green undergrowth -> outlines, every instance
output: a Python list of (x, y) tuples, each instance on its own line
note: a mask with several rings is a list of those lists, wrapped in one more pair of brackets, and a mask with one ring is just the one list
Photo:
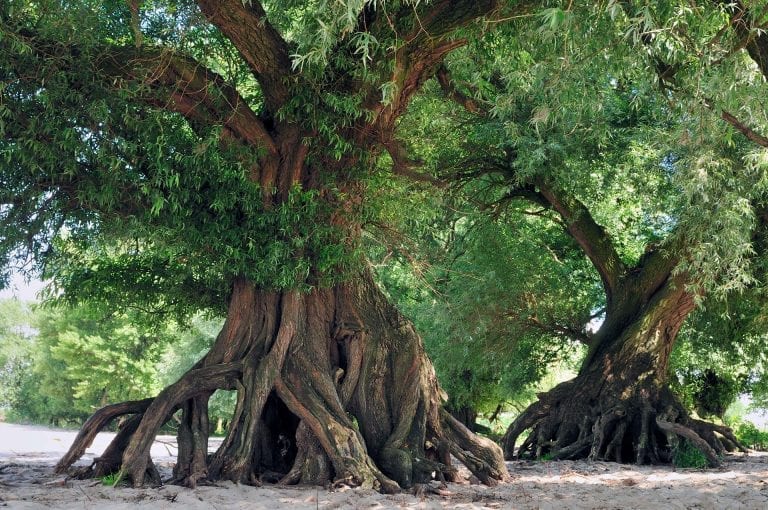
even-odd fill
[(115, 472), (105, 476), (101, 478), (101, 481), (103, 485), (108, 486), (116, 486), (120, 479), (119, 472)]
[(708, 467), (709, 463), (706, 457), (701, 451), (688, 441), (682, 438), (674, 449), (673, 447), (673, 465), (677, 468), (687, 468), (702, 469)]

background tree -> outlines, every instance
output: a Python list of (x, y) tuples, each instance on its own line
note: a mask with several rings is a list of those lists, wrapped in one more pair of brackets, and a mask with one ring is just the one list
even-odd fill
[(30, 339), (33, 333), (30, 323), (30, 311), (27, 305), (15, 299), (2, 299), (0, 303), (0, 409), (4, 414), (19, 404), (22, 381), (25, 372), (30, 365), (33, 351)]
[[(210, 352), (182, 377), (153, 398), (110, 406), (93, 415), (57, 469), (64, 472), (82, 453), (94, 434), (113, 417), (131, 415), (92, 473), (117, 472), (137, 485), (157, 476), (148, 453), (154, 435), (176, 410), (182, 410), (175, 480), (192, 486), (201, 478), (257, 483), (261, 474), (292, 465), (283, 482), (323, 483), (329, 480), (393, 490), (440, 472), (452, 478), (451, 453), (487, 484), (505, 476), (499, 448), (475, 436), (444, 412), (433, 369), (413, 328), (381, 294), (357, 255), (368, 176), (375, 156), (386, 150), (397, 173), (414, 175), (404, 147), (395, 136), (398, 119), (447, 54), (476, 37), (476, 20), (499, 11), (495, 1), (310, 2), (204, 1), (193, 2), (112, 3), (11, 2), (3, 9), (0, 69), (2, 76), (2, 253), (5, 261), (20, 251), (32, 255), (69, 297), (88, 292), (90, 299), (178, 314), (204, 308), (226, 311), (227, 319)], [(237, 390), (238, 397), (229, 432), (218, 452), (208, 457), (208, 399), (218, 389)], [(295, 454), (286, 459), (281, 440), (293, 440)], [(522, 2), (504, 16), (529, 8)]]
[[(384, 288), (421, 332), (442, 386), (448, 391), (451, 413), (472, 428), (479, 412), (491, 417), (508, 404), (525, 407), (535, 396), (533, 388), (556, 362), (569, 362), (583, 340), (583, 328), (600, 302), (599, 277), (558, 225), (541, 216), (537, 209), (525, 206), (510, 208), (503, 217), (487, 205), (504, 197), (496, 182), (467, 183), (448, 193), (430, 183), (417, 183), (404, 179), (379, 186), (375, 199), (385, 223), (368, 225), (366, 251), (376, 264), (377, 275)], [(416, 100), (406, 116), (402, 134), (415, 142), (411, 151), (429, 169), (439, 168), (450, 158), (470, 158), (472, 151), (463, 152), (466, 136), (478, 136), (478, 143), (483, 143), (482, 132), (455, 128), (468, 123), (472, 118), (446, 104), (439, 86), (433, 82), (425, 95)]]
[[(517, 437), (528, 428), (533, 430), (519, 450), (523, 454), (657, 462), (669, 460), (678, 434), (693, 442), (716, 464), (718, 451), (736, 444), (729, 430), (690, 418), (668, 387), (669, 355), (685, 318), (702, 299), (719, 297), (752, 284), (751, 257), (760, 250), (760, 217), (764, 195), (764, 153), (753, 143), (760, 138), (717, 105), (742, 103), (741, 111), (760, 106), (750, 100), (760, 94), (765, 84), (752, 63), (755, 51), (739, 52), (738, 38), (744, 36), (729, 9), (664, 2), (651, 8), (628, 3), (569, 10), (553, 8), (541, 12), (540, 24), (521, 38), (521, 21), (511, 35), (496, 31), (486, 53), (473, 47), (472, 56), (485, 55), (486, 75), (473, 101), (485, 115), (482, 132), (498, 134), (476, 145), (468, 135), (468, 154), (486, 154), (458, 160), (464, 176), (492, 180), (506, 187), (507, 201), (523, 200), (551, 212), (598, 271), (605, 294), (603, 324), (587, 341), (589, 349), (577, 378), (543, 395), (513, 423), (505, 438), (505, 454), (512, 457)], [(477, 67), (459, 60), (449, 63), (447, 76), (456, 84), (478, 82)], [(492, 97), (492, 108), (482, 108), (482, 98)], [(748, 137), (736, 138), (733, 127)]]
[(82, 306), (73, 308), (36, 305), (34, 311), (27, 310), (17, 328), (24, 336), (15, 339), (18, 343), (13, 347), (27, 351), (24, 359), (12, 372), (13, 380), (6, 389), (16, 395), (9, 404), (11, 415), (17, 419), (60, 425), (76, 423), (80, 424), (93, 412), (103, 406), (129, 399), (145, 398), (157, 392), (158, 373), (157, 366), (162, 352), (168, 348), (172, 338), (172, 330), (154, 325), (145, 325), (136, 315), (107, 313), (92, 307)]

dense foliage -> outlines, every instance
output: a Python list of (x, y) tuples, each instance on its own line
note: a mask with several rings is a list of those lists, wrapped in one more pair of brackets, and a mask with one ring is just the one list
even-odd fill
[[(341, 259), (341, 243), (313, 191), (296, 190), (276, 207), (265, 206), (259, 184), (248, 179), (248, 171), (258, 154), (235, 145), (221, 146), (222, 126), (192, 125), (179, 115), (158, 110), (157, 102), (173, 100), (169, 92), (158, 92), (122, 72), (119, 60), (136, 57), (128, 45), (134, 40), (127, 3), (109, 1), (99, 8), (89, 3), (27, 2), (11, 2), (2, 21), (2, 92), (0, 109), (0, 155), (3, 165), (0, 215), (4, 280), (20, 255), (27, 257), (62, 289), (73, 303), (82, 295), (105, 302), (183, 313), (206, 307), (221, 312), (228, 281), (240, 274), (265, 287), (282, 288), (335, 280)], [(262, 100), (253, 80), (233, 60), (233, 50), (223, 38), (209, 31), (186, 1), (147, 8), (147, 29), (142, 36), (147, 52), (145, 66), (164, 65), (160, 45), (177, 48), (199, 59), (200, 65), (209, 65), (222, 90), (201, 91), (206, 102), (227, 104), (236, 87), (248, 101)]]

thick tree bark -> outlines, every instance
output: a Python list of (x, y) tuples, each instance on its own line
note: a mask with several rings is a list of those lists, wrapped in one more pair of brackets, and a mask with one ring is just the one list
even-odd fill
[[(713, 466), (718, 464), (718, 455), (740, 445), (728, 428), (711, 425), (690, 417), (667, 385), (669, 358), (676, 336), (686, 317), (694, 308), (693, 294), (686, 290), (684, 277), (669, 278), (647, 298), (639, 283), (622, 282), (620, 296), (594, 340), (578, 376), (544, 394), (512, 423), (503, 440), (505, 457), (546, 457), (557, 459), (584, 458), (636, 463), (640, 464), (670, 462), (679, 436), (684, 437), (702, 451)], [(527, 429), (531, 432), (516, 451), (515, 447), (518, 437)]]
[[(258, 290), (242, 279), (234, 284), (227, 320), (211, 351), (179, 381), (164, 390), (154, 400), (100, 411), (85, 427), (70, 452), (56, 467), (59, 472), (66, 471), (90, 443), (94, 433), (119, 414), (134, 413), (103, 457), (83, 475), (92, 476), (117, 471), (135, 485), (158, 481), (148, 453), (152, 440), (174, 411), (180, 410), (179, 459), (173, 474), (176, 482), (193, 486), (201, 480), (227, 479), (249, 484), (281, 480), (285, 483), (342, 483), (392, 491), (437, 477), (455, 477), (449, 454), (461, 459), (479, 479), (489, 484), (506, 477), (501, 450), (494, 443), (475, 436), (442, 409), (443, 397), (431, 365), (411, 324), (384, 298), (367, 271), (349, 282), (303, 295), (295, 292), (270, 293)], [(207, 451), (208, 435), (207, 400), (215, 389), (235, 389), (239, 395), (228, 433), (219, 449), (210, 456)]]

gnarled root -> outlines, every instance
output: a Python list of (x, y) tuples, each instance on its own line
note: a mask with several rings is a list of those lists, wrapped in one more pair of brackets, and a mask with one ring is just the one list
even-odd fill
[[(144, 413), (154, 399), (150, 398), (138, 401), (131, 401), (105, 406), (94, 413), (81, 428), (68, 452), (59, 460), (54, 469), (56, 473), (60, 474), (65, 472), (84, 454), (86, 449), (91, 445), (96, 435), (112, 422), (116, 418), (129, 414)], [(116, 438), (105, 453), (119, 449), (115, 444), (123, 442), (123, 437), (119, 442)], [(129, 436), (134, 432), (138, 422), (134, 419), (134, 425), (123, 434)]]
[[(690, 418), (675, 397), (665, 388), (639, 390), (630, 397), (618, 398), (623, 392), (603, 391), (602, 395), (588, 394), (601, 386), (575, 385), (571, 382), (562, 384), (544, 395), (513, 422), (503, 439), (504, 454), (507, 459), (527, 457), (561, 459), (585, 458), (621, 462), (634, 462), (638, 464), (672, 462), (678, 435), (684, 438), (705, 456), (710, 466), (719, 466), (721, 455), (727, 450), (725, 444), (746, 451), (728, 428)], [(531, 432), (516, 452), (515, 447), (516, 440), (526, 429)]]
[[(225, 479), (257, 485), (266, 482), (326, 484), (371, 487), (388, 493), (433, 479), (455, 479), (457, 471), (451, 464), (451, 453), (488, 485), (507, 476), (501, 451), (493, 442), (477, 437), (442, 409), (444, 398), (420, 340), (410, 324), (384, 299), (367, 272), (356, 282), (306, 294), (259, 292), (246, 282), (236, 281), (227, 320), (211, 351), (187, 373), (152, 399), (100, 409), (86, 424), (69, 452), (59, 464), (59, 472), (68, 469), (104, 425), (116, 416), (132, 414), (108, 449), (86, 475), (95, 476), (119, 470), (120, 477), (137, 485), (158, 481), (148, 452), (162, 425), (181, 409), (178, 437), (179, 453), (172, 481), (192, 487), (200, 481)], [(208, 454), (208, 398), (218, 389), (237, 390), (237, 401), (226, 437), (216, 453)]]
[(445, 410), (441, 408), (440, 413), (442, 422), (451, 453), (459, 460), (483, 483), (487, 485), (495, 485), (499, 481), (507, 479), (507, 472), (502, 452), (498, 446), (490, 440), (474, 434)]

